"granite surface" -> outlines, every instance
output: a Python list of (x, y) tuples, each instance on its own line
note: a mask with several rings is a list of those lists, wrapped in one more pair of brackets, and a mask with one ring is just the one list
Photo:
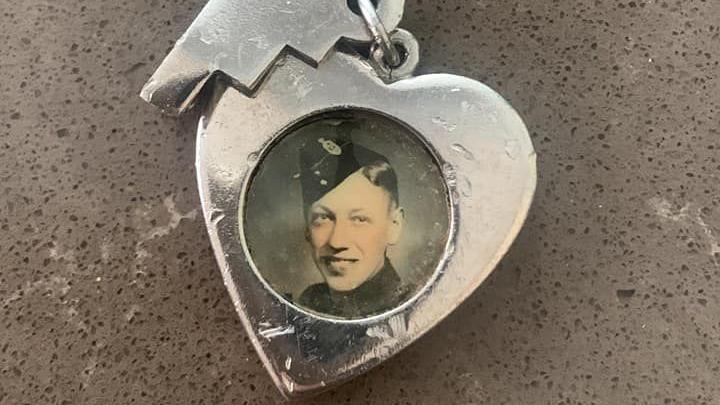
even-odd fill
[[(662, 1), (534, 0), (409, 0), (403, 27), (415, 33), (422, 45), (422, 72), (447, 71), (483, 80), (510, 100), (527, 122), (538, 153), (540, 175), (536, 200), (525, 229), (498, 270), (471, 298), (437, 328), (385, 364), (339, 388), (301, 403), (444, 404), (720, 404), (720, 81), (720, 2), (709, 0)], [(202, 223), (194, 171), (194, 114), (178, 119), (166, 116), (137, 97), (142, 85), (203, 4), (203, 0), (0, 1), (0, 404), (270, 404), (282, 401), (253, 350), (224, 290)]]

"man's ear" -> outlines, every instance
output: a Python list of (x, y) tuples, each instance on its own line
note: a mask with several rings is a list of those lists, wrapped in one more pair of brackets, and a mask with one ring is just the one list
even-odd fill
[(389, 230), (388, 240), (388, 244), (392, 246), (397, 244), (401, 236), (404, 225), (405, 215), (403, 207), (398, 207), (391, 212), (391, 222)]

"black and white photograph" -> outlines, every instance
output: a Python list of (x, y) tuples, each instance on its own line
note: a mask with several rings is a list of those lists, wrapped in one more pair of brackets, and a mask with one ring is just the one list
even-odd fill
[(361, 405), (720, 405), (720, 0), (413, 0), (0, 0), (0, 405), (160, 405)]
[(270, 148), (251, 181), (244, 218), (245, 237), (257, 270), (276, 292), (300, 307), (324, 315), (346, 319), (365, 318), (391, 310), (411, 298), (431, 279), (441, 259), (448, 236), (449, 209), (447, 193), (440, 170), (431, 153), (417, 136), (401, 124), (379, 114), (348, 110), (320, 116), (303, 123)]

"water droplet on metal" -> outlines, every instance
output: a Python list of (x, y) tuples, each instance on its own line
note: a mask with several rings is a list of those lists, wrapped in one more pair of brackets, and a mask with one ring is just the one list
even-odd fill
[(449, 132), (453, 132), (457, 127), (457, 125), (449, 122), (446, 120), (440, 117), (434, 117), (432, 120), (433, 123), (443, 128)]
[(451, 145), (452, 150), (456, 152), (466, 159), (469, 160), (475, 160), (475, 158), (474, 154), (462, 145), (458, 143), (455, 143)]
[(473, 196), (472, 195), (473, 191), (471, 182), (467, 177), (463, 177), (462, 181), (460, 185), (460, 191), (463, 196), (468, 198)]

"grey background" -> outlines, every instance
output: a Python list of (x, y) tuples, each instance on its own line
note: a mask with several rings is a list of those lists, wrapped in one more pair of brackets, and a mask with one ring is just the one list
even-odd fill
[(388, 256), (399, 275), (407, 286), (417, 291), (429, 281), (442, 257), (448, 238), (449, 212), (447, 192), (439, 166), (416, 135), (398, 123), (378, 114), (355, 111), (355, 117), (338, 126), (338, 118), (315, 121), (293, 131), (273, 146), (263, 159), (260, 169), (255, 172), (247, 198), (247, 209), (245, 213), (245, 237), (256, 266), (263, 277), (280, 294), (289, 293), (297, 300), (307, 286), (324, 281), (312, 258), (306, 237), (302, 195), (300, 184), (300, 151), (307, 142), (316, 143), (320, 135), (330, 139), (341, 133), (351, 137), (354, 143), (384, 155), (395, 170), (398, 179), (399, 199), (405, 213), (405, 223), (398, 245), (388, 248)]
[[(720, 208), (718, 199), (720, 3), (716, 1), (464, 0), (429, 1), (409, 0), (403, 26), (418, 35), (422, 46), (422, 71), (449, 71), (483, 80), (508, 98), (526, 120), (539, 154), (539, 190), (526, 227), (498, 270), (468, 301), (425, 337), (377, 369), (305, 404), (369, 403), (376, 404), (718, 404), (720, 343), (719, 279)], [(203, 4), (203, 0), (0, 1), (0, 403), (271, 404), (281, 401), (250, 345), (219, 277), (200, 216), (193, 165), (195, 117), (167, 118), (137, 98), (140, 87)]]

